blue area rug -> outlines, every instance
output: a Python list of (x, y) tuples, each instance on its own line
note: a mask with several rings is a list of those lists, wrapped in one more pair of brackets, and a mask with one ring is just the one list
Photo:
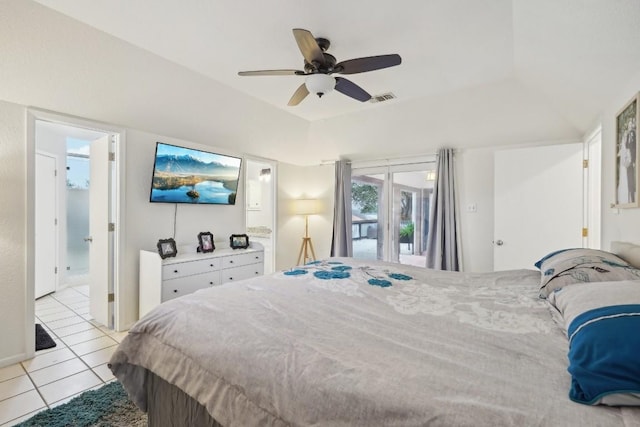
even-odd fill
[(48, 410), (42, 411), (31, 418), (17, 425), (16, 427), (104, 427), (111, 426), (142, 427), (147, 426), (147, 416), (130, 401), (125, 391), (119, 382), (115, 381), (105, 385), (99, 389), (85, 392), (67, 403)]

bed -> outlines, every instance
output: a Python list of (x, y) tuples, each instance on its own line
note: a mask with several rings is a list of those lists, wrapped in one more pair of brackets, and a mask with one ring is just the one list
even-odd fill
[[(535, 269), (479, 274), (436, 271), (390, 263), (333, 258), (283, 272), (207, 289), (164, 303), (146, 315), (130, 331), (111, 358), (110, 368), (137, 405), (149, 413), (149, 425), (309, 426), (640, 426), (640, 407), (575, 403), (568, 396), (574, 378), (567, 372), (569, 346), (563, 317), (572, 309), (540, 299), (541, 273)], [(549, 299), (569, 288), (568, 284), (552, 290), (547, 283)], [(634, 285), (640, 290), (640, 281), (623, 280)], [(633, 392), (626, 404), (634, 405)]]

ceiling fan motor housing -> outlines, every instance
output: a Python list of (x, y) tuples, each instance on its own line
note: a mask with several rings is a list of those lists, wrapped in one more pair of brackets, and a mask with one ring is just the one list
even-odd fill
[(323, 73), (330, 73), (334, 72), (335, 65), (337, 61), (335, 57), (329, 53), (323, 52), (324, 59), (324, 63), (319, 63), (315, 61), (312, 64), (305, 61), (304, 68), (305, 72), (309, 74), (317, 71)]

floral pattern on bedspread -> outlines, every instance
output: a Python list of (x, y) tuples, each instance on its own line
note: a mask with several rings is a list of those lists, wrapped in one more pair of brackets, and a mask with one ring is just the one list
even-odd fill
[(426, 314), (436, 316), (453, 316), (461, 323), (469, 324), (482, 329), (521, 334), (537, 332), (550, 333), (553, 326), (522, 309), (538, 309), (545, 304), (537, 298), (536, 290), (528, 280), (510, 281), (507, 287), (500, 276), (496, 276), (495, 281), (484, 286), (467, 287), (467, 278), (475, 275), (451, 274), (424, 269), (423, 277), (415, 277), (404, 270), (405, 266), (399, 265), (398, 269), (374, 267), (362, 262), (355, 262), (361, 265), (347, 265), (340, 262), (315, 261), (304, 266), (283, 272), (284, 276), (308, 282), (307, 271), (316, 278), (311, 283), (315, 288), (342, 293), (348, 296), (364, 297), (367, 287), (383, 288), (386, 294), (383, 300), (397, 312), (406, 315)]
[(484, 329), (514, 333), (551, 332), (551, 326), (535, 316), (523, 313), (518, 310), (526, 307), (531, 308), (539, 306), (540, 302), (528, 297), (505, 294), (504, 289), (484, 287), (480, 289), (473, 289), (467, 292), (452, 286), (443, 288), (423, 283), (415, 283), (402, 287), (397, 294), (388, 296), (387, 300), (395, 310), (403, 314), (412, 315), (420, 313), (440, 316), (450, 314), (456, 316), (459, 322), (468, 324)]

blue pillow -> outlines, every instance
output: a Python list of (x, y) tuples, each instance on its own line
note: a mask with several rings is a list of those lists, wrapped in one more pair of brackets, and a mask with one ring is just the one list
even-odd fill
[(630, 304), (604, 307), (588, 311), (576, 317), (567, 329), (570, 340), (569, 361), (568, 370), (572, 376), (569, 396), (572, 401), (589, 405), (601, 404), (616, 405), (640, 405), (640, 304)]
[(571, 250), (574, 248), (570, 248), (568, 249), (563, 249), (552, 252), (548, 254), (542, 258), (534, 264), (536, 268), (541, 269), (542, 264), (548, 259), (560, 253)]

